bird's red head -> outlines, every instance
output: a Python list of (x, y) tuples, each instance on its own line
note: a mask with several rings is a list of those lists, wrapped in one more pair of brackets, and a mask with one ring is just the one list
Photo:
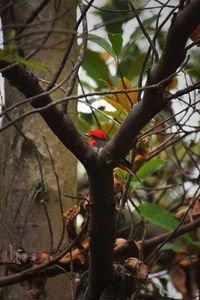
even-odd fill
[(88, 132), (88, 135), (90, 146), (95, 146), (97, 140), (98, 141), (106, 141), (106, 136), (105, 132), (104, 132), (101, 130), (90, 130), (92, 131)]

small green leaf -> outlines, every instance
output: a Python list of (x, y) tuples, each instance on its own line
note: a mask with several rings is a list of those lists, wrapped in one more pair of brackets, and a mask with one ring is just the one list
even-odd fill
[[(139, 177), (142, 182), (145, 180), (163, 166), (166, 162), (165, 160), (156, 159), (152, 159), (143, 164), (141, 168), (136, 172), (137, 177)], [(130, 184), (133, 189), (137, 189), (135, 188), (140, 185), (139, 179), (138, 181), (136, 177), (134, 177)]]
[[(123, 31), (123, 27), (122, 29), (123, 24), (128, 21), (127, 20), (128, 16), (132, 17), (131, 16), (131, 12), (127, 1), (113, 1), (109, 0), (111, 1), (101, 1), (106, 3), (102, 8), (101, 6), (101, 10), (96, 10), (95, 13), (101, 17), (104, 25), (107, 32), (118, 33), (118, 32), (122, 33)], [(113, 15), (113, 11), (114, 9), (115, 13)], [(122, 18), (122, 14), (123, 12), (123, 16)], [(113, 20), (112, 21), (112, 22), (109, 21)]]
[(101, 47), (113, 57), (115, 57), (115, 53), (112, 48), (109, 42), (108, 42), (103, 38), (99, 36), (91, 34), (88, 35), (88, 40), (97, 44)]
[(187, 248), (196, 253), (199, 253), (200, 247), (200, 241), (198, 240), (193, 240), (193, 239), (190, 233), (187, 233), (183, 235), (182, 238), (185, 243), (185, 244), (187, 247)]
[(14, 54), (17, 48), (15, 42), (16, 32), (13, 30), (12, 29), (9, 33), (8, 38), (8, 43), (6, 47), (9, 54)]
[(90, 77), (95, 81), (98, 86), (98, 87), (103, 88), (104, 86), (103, 82), (100, 80), (103, 79), (107, 81), (110, 82), (109, 71), (109, 70), (103, 59), (101, 57), (100, 53), (98, 52), (93, 51), (87, 48), (86, 55), (82, 64), (82, 66)]
[[(13, 47), (11, 52), (9, 52), (11, 48), (5, 47), (7, 48), (1, 49), (0, 50), (0, 59), (4, 60), (11, 63), (16, 63), (21, 64), (27, 67), (38, 70), (39, 71), (47, 71), (47, 68), (40, 63), (35, 61), (29, 60), (26, 59), (20, 56), (15, 55), (14, 50), (14, 48)], [(13, 50), (13, 54), (12, 52)]]
[(110, 41), (112, 45), (113, 50), (118, 57), (120, 53), (121, 52), (122, 46), (123, 41), (121, 33), (117, 33), (113, 34), (112, 33), (108, 33), (108, 36)]
[[(89, 132), (91, 128), (91, 124), (88, 122), (87, 121), (87, 120), (80, 116), (78, 119), (78, 126), (79, 130), (82, 134), (85, 133)], [(87, 114), (90, 115), (92, 114)]]
[(18, 56), (16, 56), (15, 60), (16, 62), (32, 69), (38, 70), (39, 71), (43, 71), (43, 72), (47, 71), (47, 67), (46, 67), (40, 63), (35, 61), (25, 59), (25, 58)]
[(150, 203), (145, 203), (139, 205), (138, 209), (146, 220), (152, 224), (157, 225), (162, 228), (166, 230), (174, 230), (179, 224), (179, 223), (175, 218), (171, 212), (170, 212), (166, 209), (156, 204)]

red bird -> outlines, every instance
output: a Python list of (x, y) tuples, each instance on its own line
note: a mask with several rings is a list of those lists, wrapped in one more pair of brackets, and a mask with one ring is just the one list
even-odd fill
[[(105, 145), (107, 143), (106, 138), (106, 133), (101, 130), (91, 130), (88, 134), (84, 134), (88, 137), (90, 146), (94, 148), (96, 151), (100, 151)], [(122, 159), (120, 164), (119, 165), (120, 168), (125, 170), (130, 174), (133, 176), (135, 176), (135, 175), (132, 170), (132, 166), (130, 162), (125, 159)]]

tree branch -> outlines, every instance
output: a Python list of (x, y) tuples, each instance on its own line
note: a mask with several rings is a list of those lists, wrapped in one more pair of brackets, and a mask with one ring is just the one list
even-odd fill
[[(168, 77), (176, 71), (185, 58), (185, 46), (188, 38), (200, 22), (200, 1), (196, 0), (190, 2), (187, 6), (176, 15), (174, 15), (167, 37), (162, 56), (156, 64), (152, 68), (148, 77), (147, 85), (155, 84)], [(133, 146), (139, 132), (151, 119), (153, 117), (164, 108), (167, 103), (166, 99), (164, 97), (164, 92), (158, 88), (153, 90), (146, 90), (142, 100), (134, 106), (131, 112), (120, 127), (112, 141), (109, 142), (101, 153), (105, 160), (112, 164), (116, 165), (130, 150)]]
[[(144, 252), (149, 254), (152, 250), (153, 250), (160, 244), (167, 239), (169, 240), (169, 241), (181, 236), (182, 235), (196, 229), (200, 226), (200, 218), (199, 218), (194, 221), (181, 226), (180, 227), (175, 233), (171, 232), (164, 233), (149, 239), (144, 240), (143, 243), (143, 248)], [(114, 255), (115, 259), (117, 260), (121, 260), (123, 256), (124, 260), (125, 259), (131, 256), (138, 257), (139, 249), (135, 247), (135, 242), (132, 240), (130, 240), (120, 246), (115, 248)], [(141, 246), (142, 242), (141, 240), (137, 242), (139, 248)]]
[(110, 170), (104, 162), (99, 161), (97, 168), (93, 167), (88, 171), (90, 190), (90, 222), (88, 231), (90, 236), (89, 276), (89, 285), (88, 300), (94, 300), (99, 299), (101, 294), (108, 284), (112, 282), (113, 276), (114, 240), (115, 242), (115, 203), (113, 189), (113, 173), (111, 167)]
[[(52, 106), (47, 109), (40, 112), (40, 114), (51, 129), (64, 145), (86, 166), (90, 156), (97, 155), (88, 145), (76, 129), (73, 123), (69, 117), (64, 115), (64, 113), (55, 106)], [(53, 102), (49, 94), (44, 94), (44, 90), (42, 88), (39, 84), (38, 79), (29, 71), (23, 67), (19, 65), (10, 66), (10, 62), (0, 61), (0, 68), (6, 68), (2, 71), (2, 75), (7, 78), (10, 83), (20, 91), (27, 97), (32, 97), (38, 95), (38, 98), (32, 101), (31, 104), (34, 108), (41, 108)]]
[(0, 281), (0, 287), (10, 285), (15, 283), (24, 281), (34, 277), (38, 277), (39, 276), (39, 272), (43, 272), (46, 269), (54, 265), (60, 261), (66, 254), (70, 252), (80, 239), (85, 231), (87, 226), (87, 222), (83, 227), (81, 231), (77, 236), (69, 245), (66, 249), (65, 249), (58, 255), (53, 258), (47, 262), (40, 265), (35, 266), (30, 268), (23, 271), (22, 272), (7, 276), (1, 276)]
[[(62, 259), (72, 248), (80, 238), (80, 234), (72, 243), (67, 249), (63, 250), (61, 254), (57, 256), (51, 261), (47, 263), (32, 267), (21, 272), (3, 277), (0, 278), (0, 286), (5, 286), (13, 284), (27, 280), (32, 278), (43, 277), (50, 277), (62, 273), (62, 269), (57, 268), (56, 264), (57, 265), (61, 264), (62, 268), (64, 268), (67, 272), (71, 272), (71, 262), (68, 262), (65, 266), (62, 262)], [(161, 243), (168, 238), (171, 240), (191, 231), (197, 229), (200, 225), (200, 217), (194, 221), (181, 226), (174, 234), (168, 232), (149, 239), (143, 240), (143, 247), (145, 252), (148, 253), (155, 249)], [(138, 257), (139, 253), (138, 249), (134, 241), (125, 241), (120, 245), (115, 247), (114, 252), (114, 259), (121, 262), (129, 257)], [(85, 264), (81, 265), (81, 263), (76, 265), (76, 260), (74, 260), (73, 265), (73, 271), (78, 272), (85, 270)], [(142, 241), (138, 241), (138, 246), (141, 246)], [(61, 260), (61, 262), (58, 261)]]

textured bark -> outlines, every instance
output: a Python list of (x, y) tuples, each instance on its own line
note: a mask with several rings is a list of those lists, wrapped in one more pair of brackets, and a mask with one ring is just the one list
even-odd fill
[[(1, 134), (0, 153), (1, 151), (1, 210), (2, 214), (1, 225), (1, 238), (0, 247), (7, 250), (9, 243), (23, 247), (28, 251), (34, 252), (44, 248), (50, 249), (51, 245), (51, 237), (53, 240), (53, 247), (56, 248), (61, 238), (63, 229), (62, 215), (59, 204), (59, 194), (55, 175), (52, 168), (51, 160), (44, 141), (44, 136), (48, 145), (55, 164), (55, 168), (58, 175), (59, 179), (63, 209), (65, 210), (74, 204), (74, 200), (65, 199), (63, 194), (69, 194), (73, 196), (76, 194), (76, 159), (63, 145), (52, 132), (39, 115), (34, 115), (17, 124), (17, 129), (14, 127), (10, 128)], [(50, 46), (60, 41), (60, 36), (52, 33), (45, 45), (48, 49), (40, 50), (33, 58), (33, 60), (39, 62), (47, 68), (47, 73), (40, 73), (36, 70), (33, 71), (40, 77), (51, 80), (60, 62), (64, 50), (68, 43), (69, 37), (69, 33), (64, 35), (63, 49), (59, 50)], [(11, 13), (9, 9), (4, 12), (3, 19), (3, 26), (14, 23), (14, 21), (19, 24), (24, 22), (35, 8), (39, 5), (39, 1), (34, 1), (28, 3), (16, 1)], [(48, 280), (47, 285), (47, 299), (70, 299), (70, 289), (67, 276), (64, 275)], [(67, 29), (70, 31), (75, 26), (76, 20), (76, 11), (75, 2), (68, 5), (69, 14), (67, 16), (67, 6), (64, 0), (58, 13), (63, 16), (56, 21), (55, 27), (62, 30)], [(23, 99), (23, 95), (16, 88), (12, 87), (6, 81), (6, 105), (7, 107)], [(29, 53), (34, 44), (40, 41), (42, 34), (38, 35), (31, 34), (19, 42), (20, 51), (23, 50), (25, 54)], [(34, 22), (39, 22), (43, 20), (51, 20), (55, 13), (52, 0), (36, 18)], [(74, 47), (69, 62), (65, 67), (61, 75), (61, 79), (67, 75), (72, 66), (71, 62), (75, 60), (76, 52)], [(6, 298), (19, 299), (23, 298), (23, 289), (19, 288), (14, 288)], [(37, 30), (48, 31), (50, 26), (48, 23), (27, 29), (23, 32), (28, 34)], [(69, 115), (74, 121), (76, 116), (76, 107), (75, 102), (69, 106)], [(53, 235), (51, 236), (47, 219), (42, 201), (45, 201), (51, 223)], [(22, 113), (31, 109), (31, 106), (26, 105), (18, 112)], [(56, 99), (62, 96), (62, 92), (55, 92), (52, 96)], [(17, 117), (17, 112), (11, 112), (8, 117), (12, 119)], [(5, 37), (9, 35), (9, 30), (4, 30)], [(9, 120), (4, 117), (4, 124)], [(43, 174), (41, 178), (40, 167)]]
[[(108, 285), (112, 283), (113, 265), (115, 233), (115, 203), (113, 189), (113, 178), (112, 169), (105, 166), (98, 167), (98, 163), (91, 173), (89, 171), (90, 196), (91, 200), (90, 205), (90, 222), (89, 226), (90, 244), (90, 271), (89, 276), (90, 278), (89, 299), (97, 299), (100, 297), (101, 293)], [(97, 168), (99, 172), (96, 172)]]

